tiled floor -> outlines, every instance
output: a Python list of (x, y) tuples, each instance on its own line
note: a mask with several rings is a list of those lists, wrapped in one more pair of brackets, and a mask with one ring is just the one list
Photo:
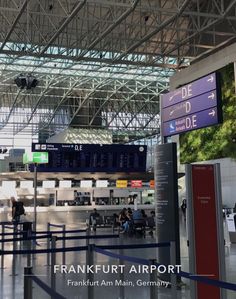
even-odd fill
[[(9, 299), (23, 299), (23, 274), (24, 268), (27, 264), (27, 257), (22, 255), (13, 257), (10, 255), (4, 256), (4, 264), (5, 268), (0, 271), (0, 298)], [(77, 281), (86, 280), (85, 274), (69, 274), (56, 274), (56, 291), (68, 299), (88, 299), (87, 287), (68, 286), (68, 280)], [(137, 299), (150, 298), (150, 288), (148, 287), (135, 285), (137, 280), (149, 281), (149, 274), (135, 274), (125, 273), (124, 280), (134, 282), (134, 286), (125, 287), (125, 298), (129, 299), (133, 298)], [(50, 267), (46, 266), (46, 256), (40, 253), (33, 261), (33, 272), (43, 281), (50, 285)], [(226, 249), (226, 263), (227, 281), (236, 283), (236, 244)], [(148, 234), (146, 239), (140, 238), (131, 238), (121, 235), (120, 239), (112, 239), (96, 240), (95, 244), (124, 244), (151, 243), (155, 241)], [(94, 299), (114, 299), (119, 298), (119, 286), (98, 286), (94, 288)], [(181, 225), (181, 262), (183, 271), (188, 271), (188, 249), (186, 245), (186, 231), (184, 222), (182, 220)], [(142, 249), (130, 250), (130, 249), (123, 252), (124, 255), (149, 259), (155, 258), (157, 253), (156, 249)], [(86, 257), (85, 252), (71, 252), (66, 254), (66, 264), (81, 265), (85, 263)], [(177, 299), (190, 299), (189, 285), (189, 281), (183, 279), (183, 285), (181, 289), (177, 291)], [(112, 264), (116, 264), (120, 261), (100, 254), (95, 254), (95, 263), (103, 265)], [(110, 281), (114, 282), (119, 279), (119, 274), (95, 274), (94, 281)], [(33, 283), (33, 299), (46, 299), (51, 298), (39, 287)], [(158, 287), (158, 299), (171, 298), (171, 289), (162, 287)], [(74, 240), (67, 242), (67, 246), (78, 246), (85, 245), (85, 240)], [(37, 248), (46, 248), (46, 241), (41, 239)], [(227, 292), (228, 299), (232, 299), (236, 298), (236, 292)], [(77, 229), (78, 225), (74, 223), (67, 225), (67, 229)], [(57, 257), (57, 263), (61, 264), (62, 255), (58, 252)], [(100, 230), (96, 233), (111, 233), (110, 228), (105, 230)], [(12, 245), (8, 244), (5, 249), (12, 249)], [(41, 226), (37, 229), (43, 230), (46, 228)], [(129, 268), (130, 264), (126, 262), (126, 268)], [(56, 246), (61, 247), (60, 242)], [(213, 298), (203, 298), (206, 299), (215, 299)], [(17, 248), (21, 246), (18, 243)]]

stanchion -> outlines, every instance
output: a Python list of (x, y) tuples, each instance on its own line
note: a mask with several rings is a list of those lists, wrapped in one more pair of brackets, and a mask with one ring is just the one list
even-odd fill
[[(47, 266), (51, 265), (50, 264), (50, 255), (51, 254), (47, 253)], [(50, 240), (51, 239), (47, 238), (47, 248), (49, 251), (50, 247)], [(50, 223), (47, 223), (47, 231), (50, 235)]]
[[(87, 238), (86, 241), (86, 245), (89, 249), (90, 239), (89, 240), (90, 233), (90, 229), (88, 226), (86, 234)], [(86, 265), (89, 265), (89, 254), (87, 249), (86, 254)]]
[[(5, 227), (3, 223), (2, 225), (2, 241), (3, 241), (1, 245), (1, 249), (3, 253), (4, 249), (4, 247), (5, 241), (4, 243), (5, 237), (4, 233), (5, 235)], [(1, 269), (2, 269), (6, 268), (4, 266), (4, 255), (2, 252), (1, 257)]]
[[(175, 299), (177, 298), (177, 278), (175, 274), (171, 274), (171, 290), (172, 298)], [(176, 265), (176, 254), (175, 243), (176, 242), (172, 241), (170, 243), (170, 264), (172, 265)]]
[[(150, 299), (157, 299), (158, 297), (157, 286), (151, 284), (150, 289)], [(155, 270), (156, 271), (151, 271), (150, 274), (150, 282), (157, 282), (157, 271)], [(150, 260), (150, 265), (155, 265), (156, 261), (157, 260), (154, 259)]]
[[(56, 290), (56, 276), (54, 272), (54, 266), (56, 263), (56, 252), (51, 252), (51, 288), (54, 290)], [(52, 236), (51, 241), (51, 248), (54, 249), (56, 248), (56, 241), (57, 237), (56, 236)]]
[[(65, 236), (66, 238), (66, 231), (65, 233), (66, 229), (66, 225), (63, 225), (62, 228), (63, 232), (62, 236), (64, 239), (62, 240), (62, 244), (63, 248), (66, 248), (66, 241)], [(65, 265), (66, 261), (66, 252), (63, 252), (62, 255), (62, 264)]]
[[(27, 267), (30, 267), (31, 265), (31, 253), (28, 253), (27, 256)], [(30, 252), (31, 248), (31, 240), (27, 240), (27, 250), (29, 250)]]
[[(13, 254), (12, 265), (12, 274), (9, 275), (12, 276), (16, 276), (19, 274), (16, 274), (16, 259), (17, 255)], [(17, 241), (15, 240), (13, 240), (13, 251), (16, 251), (17, 247)], [(17, 228), (16, 224), (14, 227), (14, 233), (16, 232)]]
[[(24, 242), (20, 241), (20, 251), (23, 247), (23, 243)], [(23, 224), (21, 223), (19, 223), (20, 227), (20, 231), (19, 229), (20, 232), (24, 230), (23, 229), (21, 225)], [(15, 235), (14, 233), (13, 237), (18, 237), (17, 231), (17, 229), (15, 233), (14, 231)], [(24, 239), (24, 235), (22, 234), (23, 235), (20, 234), (19, 236)]]
[(32, 271), (32, 267), (25, 267), (24, 270), (24, 299), (30, 299), (34, 298), (32, 296), (32, 277), (31, 279)]
[[(119, 288), (119, 299), (125, 299), (125, 288), (123, 284), (121, 284)], [(123, 267), (122, 269), (121, 267), (122, 271), (119, 271), (119, 279), (120, 281), (124, 281), (124, 274)], [(124, 264), (124, 261), (120, 259), (119, 260), (119, 264), (122, 265)], [(123, 255), (123, 249), (119, 249), (119, 254), (122, 255)]]
[[(94, 273), (89, 271), (88, 275), (87, 273), (87, 279), (92, 283), (89, 287), (88, 285), (88, 299), (94, 299), (94, 288), (93, 284), (94, 280)], [(88, 265), (91, 266), (94, 264), (94, 244), (89, 244), (88, 249)]]
[[(86, 266), (90, 265), (90, 259), (89, 255), (90, 241), (89, 237), (90, 235), (90, 228), (88, 225), (87, 229), (86, 234), (87, 237), (86, 242), (87, 249), (88, 248), (86, 252)], [(89, 279), (89, 275), (87, 272), (86, 277), (86, 279)], [(90, 299), (89, 294), (89, 285), (88, 288), (88, 299)]]
[[(32, 254), (32, 263), (34, 267), (36, 263), (36, 257), (37, 255), (36, 254)], [(37, 243), (37, 239), (33, 239), (35, 240), (32, 240), (33, 250), (36, 250)]]

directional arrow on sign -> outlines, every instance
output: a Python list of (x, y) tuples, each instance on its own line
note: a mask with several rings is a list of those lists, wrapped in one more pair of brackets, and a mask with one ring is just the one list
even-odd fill
[(215, 95), (212, 91), (211, 95), (208, 96), (208, 98), (214, 99)]
[(43, 161), (47, 159), (47, 158), (46, 154), (44, 154), (42, 153), (40, 157), (42, 159), (40, 160), (44, 160)]
[(173, 98), (178, 95), (181, 94), (181, 90), (177, 90), (179, 91), (176, 91), (173, 95), (169, 97), (169, 101), (172, 101)]
[(214, 78), (212, 74), (207, 80), (209, 82), (213, 82), (214, 80)]
[(211, 109), (213, 110), (209, 113), (208, 114), (214, 117), (215, 113), (216, 113), (214, 109)]

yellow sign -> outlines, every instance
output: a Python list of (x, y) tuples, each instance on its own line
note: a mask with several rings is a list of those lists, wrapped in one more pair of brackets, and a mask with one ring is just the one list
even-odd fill
[(116, 187), (119, 188), (127, 188), (128, 182), (127, 180), (117, 180), (116, 183)]
[(155, 181), (154, 180), (150, 180), (150, 188), (155, 188)]

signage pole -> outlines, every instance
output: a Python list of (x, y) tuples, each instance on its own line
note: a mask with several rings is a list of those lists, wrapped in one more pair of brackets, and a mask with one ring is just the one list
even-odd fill
[(160, 132), (161, 144), (164, 144), (165, 142), (163, 135), (162, 124), (162, 105), (163, 97), (161, 93), (160, 98), (159, 105), (160, 117), (160, 121), (159, 119), (160, 123)]
[[(189, 269), (190, 273), (196, 273), (195, 258), (196, 253), (195, 252), (194, 223), (194, 215), (193, 202), (192, 181), (192, 167), (190, 164), (186, 164), (185, 167), (185, 174), (186, 192), (187, 208), (188, 206), (187, 213), (187, 242), (189, 249)], [(196, 299), (196, 283), (192, 280), (190, 280), (190, 291), (191, 297), (192, 299)]]
[(33, 229), (36, 233), (37, 223), (37, 163), (34, 163), (34, 225)]
[[(162, 107), (163, 95), (160, 95), (160, 129), (161, 145), (156, 146), (155, 153), (154, 178), (155, 176), (155, 194), (156, 200), (155, 204), (156, 224), (156, 242), (174, 241), (175, 245), (175, 264), (180, 264), (180, 248), (179, 225), (178, 193), (178, 185), (177, 162), (177, 150), (176, 143), (168, 143), (167, 138), (163, 136), (162, 117)], [(170, 264), (170, 257), (168, 252), (160, 249), (158, 252), (158, 259), (159, 263)], [(163, 280), (170, 281), (170, 275), (162, 275)], [(179, 283), (180, 278), (177, 278)]]

